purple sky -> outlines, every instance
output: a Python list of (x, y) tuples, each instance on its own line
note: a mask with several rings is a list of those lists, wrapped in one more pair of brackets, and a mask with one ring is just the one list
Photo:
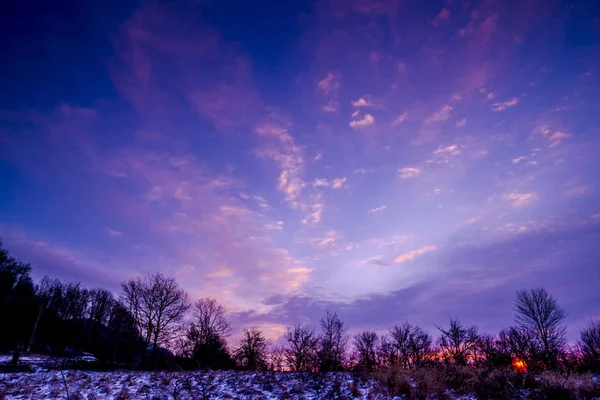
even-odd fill
[(414, 1), (404, 0), (232, 1), (109, 3), (101, 7), (66, 1), (14, 5), (0, 16), (3, 61), (0, 73), (0, 235), (12, 254), (32, 264), (34, 277), (50, 276), (116, 290), (123, 279), (158, 271), (175, 276), (192, 297), (215, 296), (231, 311), (236, 327), (255, 323), (275, 339), (289, 323), (316, 323), (326, 308), (337, 313), (355, 330), (371, 328), (380, 332), (407, 319), (432, 332), (453, 316), (493, 333), (512, 322), (512, 306), (518, 289), (544, 286), (568, 310), (569, 337), (572, 341), (589, 318), (600, 314), (600, 189), (600, 4), (595, 1)]

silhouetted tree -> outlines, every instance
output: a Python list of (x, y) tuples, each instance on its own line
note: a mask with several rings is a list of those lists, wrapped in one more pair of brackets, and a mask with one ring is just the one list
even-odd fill
[(543, 367), (543, 362), (539, 347), (536, 344), (535, 336), (533, 331), (525, 330), (515, 327), (509, 327), (511, 328), (501, 330), (498, 336), (497, 345), (498, 349), (505, 352), (504, 356), (510, 359), (509, 363), (516, 358), (525, 361), (528, 368), (534, 370)]
[(397, 360), (396, 351), (392, 342), (389, 336), (385, 335), (380, 335), (379, 342), (377, 348), (377, 355), (378, 365), (397, 365)]
[(233, 351), (233, 356), (236, 361), (237, 365), (245, 369), (259, 371), (266, 370), (268, 367), (268, 347), (267, 342), (261, 331), (254, 327), (249, 329), (244, 329), (242, 338), (239, 343), (238, 347)]
[(358, 369), (364, 371), (372, 371), (377, 365), (377, 349), (378, 337), (376, 332), (364, 331), (363, 332), (356, 334), (354, 338), (354, 348), (356, 353), (357, 365)]
[(315, 369), (315, 364), (318, 347), (318, 339), (313, 329), (308, 326), (295, 325), (293, 328), (288, 327), (284, 335), (288, 343), (285, 349), (285, 359), (289, 370), (298, 372), (305, 371), (311, 371)]
[(230, 324), (225, 315), (226, 311), (224, 307), (217, 302), (216, 299), (207, 297), (197, 300), (192, 307), (193, 317), (187, 329), (187, 336), (192, 358), (198, 362), (201, 366), (217, 368), (224, 368), (231, 365), (231, 360), (227, 349), (226, 338), (231, 332)]
[(268, 369), (271, 371), (279, 372), (284, 370), (285, 362), (285, 348), (282, 346), (271, 346), (269, 350), (268, 364)]
[(395, 352), (395, 361), (405, 368), (407, 368), (411, 365), (416, 365), (422, 362), (428, 356), (431, 351), (432, 340), (430, 336), (418, 327), (406, 322), (399, 326), (397, 325), (390, 329), (391, 344)]
[(515, 320), (519, 329), (524, 332), (533, 336), (534, 343), (539, 349), (539, 353), (546, 368), (556, 368), (559, 356), (564, 352), (564, 347), (566, 342), (565, 335), (566, 329), (563, 322), (567, 315), (565, 311), (558, 304), (555, 298), (549, 295), (546, 290), (542, 288), (537, 289), (523, 290), (518, 292), (514, 309), (516, 313)]
[(20, 344), (24, 347), (27, 345), (40, 305), (34, 295), (34, 286), (30, 275), (31, 271), (30, 265), (12, 257), (7, 250), (3, 248), (3, 244), (0, 239), (0, 319), (3, 327), (0, 331), (0, 351), (13, 350)]
[(465, 365), (468, 361), (472, 359), (478, 343), (477, 327), (473, 325), (469, 327), (462, 325), (458, 319), (451, 318), (449, 328), (445, 329), (441, 327), (437, 327), (441, 334), (438, 343), (443, 356), (446, 361), (452, 361), (460, 365)]
[(582, 354), (582, 358), (583, 364), (586, 368), (595, 372), (600, 372), (600, 319), (594, 319), (589, 322), (589, 325), (581, 331), (578, 346)]
[(341, 321), (336, 313), (331, 314), (328, 310), (325, 316), (321, 318), (320, 322), (321, 328), (321, 334), (319, 337), (319, 346), (317, 355), (318, 361), (318, 368), (320, 372), (339, 371), (344, 370), (344, 365), (349, 337), (347, 334), (348, 327)]
[(487, 334), (480, 335), (477, 347), (478, 354), (483, 357), (477, 362), (490, 368), (497, 368), (510, 366), (512, 361), (515, 356), (512, 355), (511, 350), (510, 342), (506, 336), (508, 331), (504, 331), (499, 337), (493, 335)]
[(33, 282), (30, 275), (31, 271), (31, 266), (10, 256), (9, 252), (3, 248), (3, 243), (0, 239), (0, 298), (7, 299), (9, 296), (14, 297), (32, 296), (34, 292)]
[(165, 277), (160, 272), (141, 279), (135, 278), (121, 284), (122, 291), (121, 301), (125, 309), (129, 311), (145, 343), (151, 347), (153, 356), (157, 354), (158, 346), (166, 346), (182, 328), (181, 322), (190, 306), (187, 294), (177, 283), (173, 277)]

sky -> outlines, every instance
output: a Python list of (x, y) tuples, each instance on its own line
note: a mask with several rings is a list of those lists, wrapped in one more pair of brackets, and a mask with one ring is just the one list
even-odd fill
[(513, 305), (518, 290), (544, 286), (567, 311), (568, 338), (572, 341), (591, 317), (600, 316), (600, 187), (600, 4), (596, 1), (515, 1), (485, 0), (463, 1), (358, 0), (121, 2), (33, 1), (4, 4), (0, 17), (2, 63), (0, 69), (0, 237), (11, 254), (31, 264), (36, 280), (44, 275), (116, 291), (125, 279), (157, 272), (175, 277), (194, 299), (212, 295), (227, 307), (235, 327), (257, 325), (274, 341), (293, 323), (317, 325), (325, 310), (336, 311), (352, 331), (370, 329), (381, 333), (408, 319), (433, 334), (452, 317), (492, 333), (513, 323)]

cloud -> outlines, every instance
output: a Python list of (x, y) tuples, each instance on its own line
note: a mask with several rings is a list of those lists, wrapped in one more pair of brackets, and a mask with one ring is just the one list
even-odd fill
[(394, 261), (396, 263), (402, 263), (414, 260), (417, 257), (424, 254), (437, 250), (437, 246), (431, 245), (427, 245), (429, 246), (424, 246), (416, 250), (411, 251), (406, 253), (404, 253), (396, 257)]
[(450, 12), (447, 8), (443, 8), (433, 19), (431, 23), (433, 26), (437, 28), (442, 20), (445, 20), (450, 18)]
[(521, 162), (522, 161), (527, 159), (528, 158), (524, 156), (520, 156), (518, 157), (513, 159), (512, 162), (513, 164), (517, 164)]
[(565, 195), (583, 195), (587, 193), (590, 189), (592, 187), (588, 185), (584, 185), (582, 186), (576, 187), (565, 191)]
[(462, 154), (460, 149), (457, 145), (453, 144), (451, 145), (445, 146), (441, 146), (436, 149), (433, 154), (436, 155), (448, 155), (446, 154), (453, 155), (458, 155)]
[(107, 227), (106, 231), (109, 236), (122, 236), (122, 233), (118, 231), (108, 228)]
[(370, 114), (365, 114), (363, 118), (359, 120), (351, 121), (350, 123), (350, 127), (355, 128), (362, 128), (373, 124), (374, 122), (374, 117)]
[(506, 110), (506, 109), (517, 105), (519, 101), (520, 100), (516, 97), (515, 97), (507, 101), (493, 103), (491, 107), (493, 111), (497, 112)]
[(336, 178), (330, 181), (326, 179), (320, 178), (314, 180), (312, 186), (316, 188), (323, 187), (330, 187), (334, 189), (338, 189), (343, 187), (345, 182), (347, 181), (347, 178)]
[(401, 124), (407, 120), (409, 115), (406, 111), (401, 114), (393, 121), (392, 126), (396, 126)]
[(337, 106), (332, 102), (331, 101), (327, 104), (320, 107), (322, 111), (330, 113), (335, 112), (338, 110)]
[(537, 197), (536, 193), (516, 193), (512, 192), (514, 193), (510, 193), (503, 195), (504, 199), (511, 201), (514, 207), (520, 207), (528, 205), (535, 201)]
[(282, 221), (278, 221), (275, 223), (270, 223), (264, 224), (264, 227), (268, 230), (282, 230), (284, 225), (284, 222)]
[(309, 241), (310, 244), (315, 247), (331, 247), (337, 243), (340, 239), (340, 235), (334, 230), (329, 230), (331, 231), (326, 232), (325, 236), (320, 238), (311, 238)]
[(417, 176), (422, 172), (420, 169), (411, 167), (405, 167), (398, 170), (399, 173), (401, 178), (412, 178)]
[(285, 199), (295, 208), (301, 207), (299, 201), (306, 184), (302, 178), (304, 165), (304, 161), (300, 147), (296, 145), (294, 138), (289, 133), (287, 127), (290, 124), (284, 121), (277, 122), (265, 121), (256, 126), (254, 130), (258, 135), (270, 139), (271, 143), (267, 143), (256, 153), (261, 157), (268, 158), (273, 160), (278, 163), (280, 170), (280, 174), (278, 180), (278, 189), (285, 195)]
[(324, 204), (322, 200), (322, 196), (320, 194), (316, 194), (312, 196), (312, 201), (308, 208), (309, 213), (306, 217), (302, 219), (302, 223), (305, 224), (315, 225), (320, 222), (324, 211)]
[(317, 87), (322, 93), (326, 95), (334, 93), (338, 90), (340, 85), (339, 80), (336, 75), (331, 72), (329, 72), (325, 78), (318, 82)]
[(455, 126), (458, 127), (462, 127), (466, 126), (466, 119), (464, 118), (456, 122)]
[(343, 187), (347, 179), (348, 178), (335, 178), (332, 182), (332, 188), (334, 189), (338, 189)]
[(436, 112), (435, 112), (424, 120), (424, 124), (432, 124), (445, 121), (449, 119), (451, 111), (455, 108), (449, 105), (444, 105)]
[(550, 147), (553, 147), (558, 145), (563, 140), (570, 136), (572, 136), (567, 133), (559, 131), (555, 132), (551, 135), (549, 135), (548, 139), (550, 142)]
[(480, 216), (474, 216), (476, 217), (472, 217), (466, 220), (465, 223), (467, 225), (471, 225), (481, 220), (483, 218)]
[(371, 209), (368, 210), (368, 213), (376, 213), (384, 210), (388, 207), (385, 205), (384, 205)]
[(362, 261), (363, 264), (372, 264), (380, 266), (387, 266), (391, 263), (384, 261), (384, 256), (382, 255), (375, 255), (377, 256), (370, 257)]
[(368, 107), (373, 105), (370, 99), (366, 99), (362, 97), (360, 97), (360, 98), (356, 100), (351, 102), (352, 106), (357, 107)]

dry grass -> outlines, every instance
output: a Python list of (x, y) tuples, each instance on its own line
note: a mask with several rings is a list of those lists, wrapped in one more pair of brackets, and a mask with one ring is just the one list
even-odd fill
[(574, 399), (591, 400), (600, 398), (600, 381), (589, 374), (566, 374), (555, 372), (546, 372), (536, 375), (517, 372), (510, 368), (496, 369), (492, 370), (467, 366), (444, 366), (440, 365), (407, 370), (391, 367), (383, 368), (373, 373), (372, 377), (382, 385), (389, 396), (404, 396), (407, 400), (428, 399), (450, 399), (459, 396), (473, 396), (480, 400), (495, 399), (506, 400), (518, 398), (523, 399)]

